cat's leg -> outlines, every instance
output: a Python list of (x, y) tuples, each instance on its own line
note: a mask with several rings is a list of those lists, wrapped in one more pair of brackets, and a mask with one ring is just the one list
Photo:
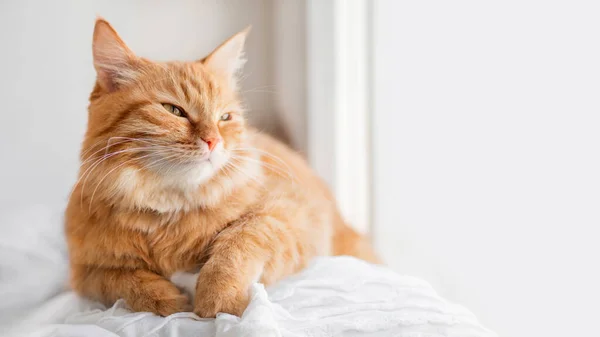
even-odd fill
[(194, 312), (201, 317), (214, 317), (219, 311), (240, 316), (248, 305), (248, 291), (253, 282), (260, 281), (268, 284), (296, 271), (313, 252), (312, 248), (307, 250), (301, 239), (302, 235), (283, 222), (270, 216), (251, 215), (238, 220), (220, 233), (214, 240), (210, 249), (209, 258), (200, 270), (196, 288)]
[(83, 295), (110, 305), (122, 297), (131, 309), (137, 312), (151, 312), (163, 316), (167, 316), (177, 312), (187, 311), (191, 309), (187, 297), (182, 294), (175, 285), (161, 276), (148, 270), (134, 269), (120, 269), (78, 266), (74, 266), (72, 270), (71, 283), (75, 291)]

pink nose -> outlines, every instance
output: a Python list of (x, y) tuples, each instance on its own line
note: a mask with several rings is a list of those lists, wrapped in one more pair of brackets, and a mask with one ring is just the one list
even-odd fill
[(211, 137), (209, 138), (202, 138), (203, 141), (207, 143), (210, 152), (211, 151), (212, 151), (217, 144), (221, 141), (221, 138), (219, 137)]

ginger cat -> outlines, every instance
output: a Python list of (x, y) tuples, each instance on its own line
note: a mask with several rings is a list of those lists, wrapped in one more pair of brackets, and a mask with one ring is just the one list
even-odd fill
[[(236, 34), (203, 59), (193, 62), (153, 62), (135, 55), (125, 44), (107, 21), (98, 18), (93, 37), (93, 54), (97, 80), (90, 97), (88, 128), (82, 146), (79, 180), (75, 185), (66, 211), (66, 231), (70, 255), (71, 285), (78, 293), (109, 305), (122, 297), (134, 311), (148, 311), (164, 316), (191, 309), (201, 317), (214, 317), (219, 312), (240, 315), (247, 306), (249, 285), (257, 281), (270, 284), (305, 267), (311, 257), (327, 255), (352, 255), (370, 261), (378, 261), (367, 241), (344, 223), (326, 186), (314, 174), (303, 159), (283, 144), (247, 126), (236, 86), (237, 74), (244, 62), (242, 52), (248, 30)], [(190, 302), (168, 278), (177, 271), (194, 271), (200, 269), (194, 303)]]

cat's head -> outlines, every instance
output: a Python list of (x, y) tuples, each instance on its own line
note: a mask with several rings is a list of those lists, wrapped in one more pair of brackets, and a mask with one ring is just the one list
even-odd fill
[(135, 55), (106, 20), (97, 19), (93, 37), (93, 50), (94, 66), (97, 72), (97, 81), (90, 98), (88, 127), (82, 150), (82, 178), (91, 179), (95, 185), (102, 187), (102, 175), (111, 180), (120, 179), (133, 174), (161, 179), (166, 187), (189, 186), (198, 186), (212, 177), (236, 156), (234, 151), (242, 149), (246, 128), (242, 105), (237, 94), (237, 74), (244, 62), (243, 47), (248, 29), (233, 36), (203, 59), (189, 62), (154, 62)]

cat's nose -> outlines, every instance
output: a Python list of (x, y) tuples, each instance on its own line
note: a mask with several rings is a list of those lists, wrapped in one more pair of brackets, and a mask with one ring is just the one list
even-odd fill
[(221, 140), (221, 138), (217, 136), (218, 137), (212, 137), (200, 138), (208, 145), (209, 151), (213, 152), (212, 151), (215, 147)]

